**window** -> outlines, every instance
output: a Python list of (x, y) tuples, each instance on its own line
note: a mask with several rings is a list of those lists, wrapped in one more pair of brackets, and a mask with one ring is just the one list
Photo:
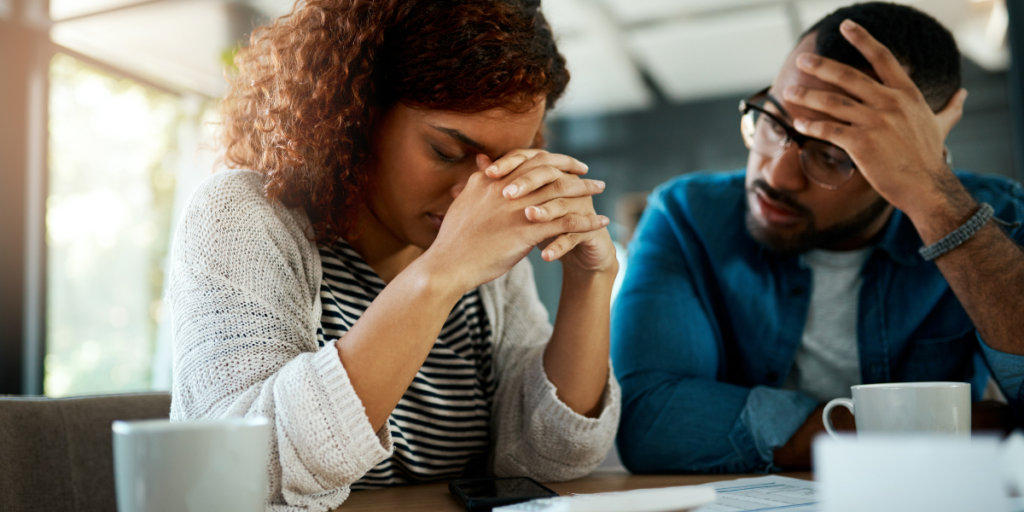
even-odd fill
[(46, 207), (48, 254), (46, 327), (45, 392), (49, 396), (145, 390), (150, 388), (155, 339), (163, 308), (161, 302), (174, 198), (178, 127), (184, 115), (179, 98), (93, 69), (66, 55), (56, 55), (51, 62), (49, 112), (49, 189)]

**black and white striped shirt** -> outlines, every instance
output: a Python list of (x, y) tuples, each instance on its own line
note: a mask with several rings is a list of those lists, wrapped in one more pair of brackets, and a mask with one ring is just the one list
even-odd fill
[[(490, 325), (478, 292), (475, 288), (461, 298), (448, 317), (426, 360), (388, 420), (394, 447), (393, 455), (376, 466), (352, 485), (352, 489), (368, 489), (454, 478), (484, 470), (489, 449), (489, 427), (492, 402), (496, 385), (492, 364), (492, 341)], [(320, 287), (322, 315), (318, 338), (320, 346), (345, 334), (386, 285), (347, 243), (340, 241), (333, 246), (320, 248), (323, 276)]]

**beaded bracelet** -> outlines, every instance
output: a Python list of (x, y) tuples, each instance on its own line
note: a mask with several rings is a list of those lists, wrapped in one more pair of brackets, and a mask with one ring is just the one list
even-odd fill
[(952, 232), (937, 242), (929, 246), (920, 248), (919, 252), (925, 261), (931, 261), (941, 256), (957, 247), (967, 241), (989, 221), (993, 218), (994, 213), (994, 209), (989, 203), (982, 203), (979, 209), (968, 221)]

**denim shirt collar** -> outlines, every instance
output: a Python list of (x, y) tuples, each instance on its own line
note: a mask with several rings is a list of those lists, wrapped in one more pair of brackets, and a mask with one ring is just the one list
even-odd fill
[(904, 266), (915, 266), (923, 261), (918, 251), (922, 244), (919, 234), (910, 219), (900, 210), (894, 210), (881, 237), (877, 247), (888, 254), (891, 259)]

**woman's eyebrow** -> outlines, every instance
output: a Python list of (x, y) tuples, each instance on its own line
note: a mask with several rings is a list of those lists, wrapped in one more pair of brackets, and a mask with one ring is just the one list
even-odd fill
[(464, 144), (481, 151), (484, 151), (484, 145), (470, 138), (458, 130), (434, 125), (428, 125), (433, 129), (442, 133)]

